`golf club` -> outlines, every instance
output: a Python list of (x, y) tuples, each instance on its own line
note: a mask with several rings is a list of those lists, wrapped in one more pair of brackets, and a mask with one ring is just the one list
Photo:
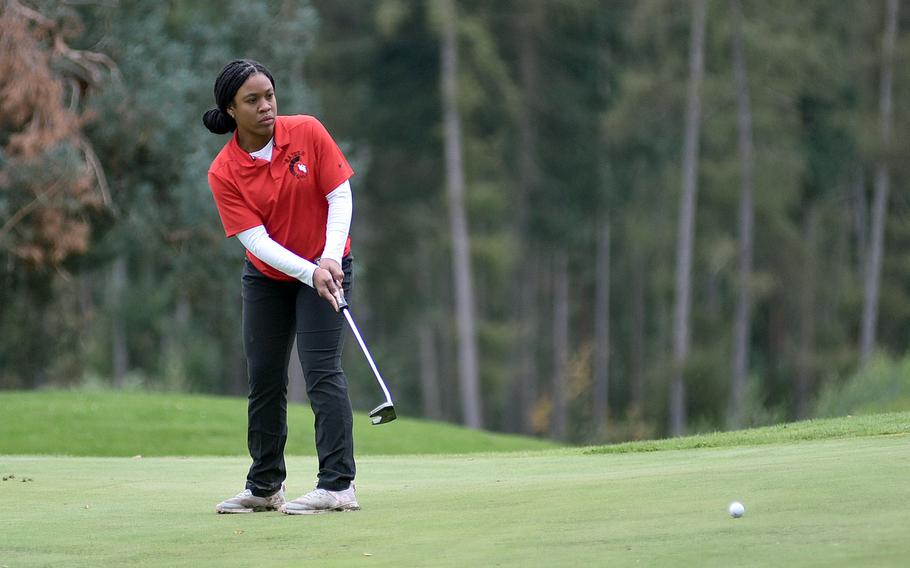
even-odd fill
[(361, 348), (385, 396), (385, 402), (373, 409), (369, 414), (372, 424), (377, 425), (387, 423), (396, 419), (396, 414), (391, 396), (367, 347), (359, 331), (351, 314), (341, 288), (337, 287), (336, 300), (340, 309), (343, 313)]

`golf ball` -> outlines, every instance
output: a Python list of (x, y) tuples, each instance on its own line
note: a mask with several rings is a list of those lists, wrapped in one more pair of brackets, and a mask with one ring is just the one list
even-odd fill
[(744, 513), (745, 509), (742, 503), (733, 501), (729, 506), (728, 509), (729, 514), (734, 518), (740, 518)]

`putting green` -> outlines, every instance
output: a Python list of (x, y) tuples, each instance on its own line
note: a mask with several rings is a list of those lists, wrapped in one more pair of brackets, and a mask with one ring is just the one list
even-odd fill
[[(363, 511), (293, 518), (276, 513), (215, 515), (214, 503), (241, 490), (248, 459), (220, 457), (176, 458), (0, 457), (0, 474), (16, 478), (0, 482), (0, 566), (396, 566), (905, 566), (910, 556), (910, 511), (910, 434), (731, 447), (617, 454), (591, 454), (575, 448), (528, 453), (412, 456), (367, 456), (359, 459), (358, 495)], [(296, 495), (310, 489), (316, 467), (315, 458), (289, 458), (289, 493)], [(735, 499), (747, 507), (743, 519), (730, 519), (725, 509)]]

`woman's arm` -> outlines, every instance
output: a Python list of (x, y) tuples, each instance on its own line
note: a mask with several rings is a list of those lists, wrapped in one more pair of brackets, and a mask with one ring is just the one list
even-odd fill
[(353, 203), (350, 183), (346, 180), (325, 197), (329, 204), (326, 231), (326, 243), (321, 258), (335, 260), (340, 266), (346, 242), (348, 237), (352, 215)]
[(330, 271), (326, 269), (321, 273), (317, 273), (319, 267), (285, 248), (270, 237), (263, 226), (260, 225), (237, 234), (239, 240), (251, 253), (262, 261), (276, 269), (314, 288), (321, 297), (330, 303), (335, 311), (339, 311), (336, 295), (336, 286), (334, 278)]
[(284, 273), (301, 281), (314, 288), (313, 279), (313, 274), (317, 267), (316, 265), (290, 251), (269, 237), (264, 225), (260, 225), (241, 232), (237, 234), (238, 239), (246, 249), (263, 262)]

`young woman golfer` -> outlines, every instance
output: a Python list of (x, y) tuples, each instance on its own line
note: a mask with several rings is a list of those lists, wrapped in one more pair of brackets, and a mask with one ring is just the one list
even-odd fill
[[(216, 108), (204, 113), (203, 122), (215, 134), (234, 133), (211, 164), (207, 177), (227, 237), (236, 236), (247, 250), (242, 275), (242, 332), (249, 379), (248, 416), (248, 446), (252, 461), (243, 492), (216, 505), (217, 513), (246, 513), (276, 509), (288, 514), (305, 514), (360, 509), (355, 496), (351, 405), (341, 364), (343, 317), (338, 313), (337, 292), (350, 297), (352, 265), (349, 232), (353, 200), (348, 180), (354, 172), (324, 126), (312, 116), (279, 116), (273, 76), (262, 64), (249, 60), (235, 60), (225, 66), (214, 83)], [(287, 368), (295, 336), (315, 421), (315, 440), (319, 463), (317, 489), (286, 503), (283, 485), (286, 477), (284, 452), (287, 435)]]

